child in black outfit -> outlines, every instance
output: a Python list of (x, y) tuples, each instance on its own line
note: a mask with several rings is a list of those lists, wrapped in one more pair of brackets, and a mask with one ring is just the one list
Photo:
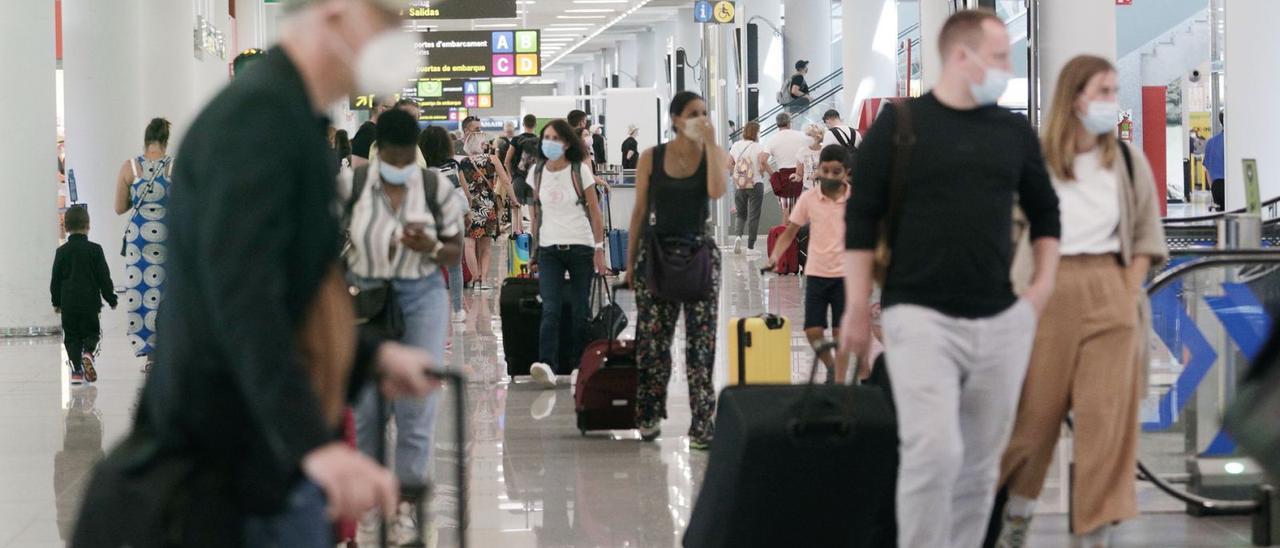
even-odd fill
[(53, 267), (51, 286), (52, 305), (57, 313), (61, 314), (64, 342), (72, 370), (71, 384), (81, 384), (86, 381), (95, 382), (97, 378), (93, 355), (101, 336), (99, 316), (104, 298), (113, 310), (117, 307), (117, 299), (102, 247), (88, 240), (90, 221), (87, 209), (81, 206), (68, 208), (63, 223), (69, 235), (68, 241), (57, 250)]

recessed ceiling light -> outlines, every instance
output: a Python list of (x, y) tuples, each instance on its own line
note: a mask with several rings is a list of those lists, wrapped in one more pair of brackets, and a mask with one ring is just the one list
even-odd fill
[(617, 10), (604, 8), (605, 9), (571, 9), (565, 10), (565, 13), (612, 13)]
[(493, 24), (477, 24), (473, 27), (479, 29), (494, 28), (516, 28), (518, 25), (514, 23), (495, 23)]
[(574, 4), (625, 4), (630, 0), (574, 0)]
[(604, 19), (607, 17), (604, 15), (558, 15), (556, 19)]

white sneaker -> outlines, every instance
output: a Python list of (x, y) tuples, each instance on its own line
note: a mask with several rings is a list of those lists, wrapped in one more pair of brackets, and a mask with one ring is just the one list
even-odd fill
[(465, 323), (467, 317), (467, 313), (465, 309), (463, 309), (453, 313), (452, 318), (453, 323)]
[(548, 364), (537, 362), (531, 366), (530, 374), (535, 382), (537, 382), (547, 388), (555, 388), (556, 384), (556, 376)]
[(1023, 548), (1027, 545), (1027, 541), (1029, 534), (1031, 517), (1019, 517), (1011, 516), (1006, 513), (1004, 516), (1000, 534), (996, 543), (996, 548)]
[(576, 387), (580, 369), (574, 369), (571, 373), (569, 381), (571, 396), (576, 396)]
[(742, 239), (740, 236), (735, 239), (734, 248), (734, 254), (742, 254)]
[(397, 545), (409, 543), (418, 541), (420, 523), (417, 523), (413, 504), (406, 502), (401, 502), (398, 506), (398, 514), (390, 540)]

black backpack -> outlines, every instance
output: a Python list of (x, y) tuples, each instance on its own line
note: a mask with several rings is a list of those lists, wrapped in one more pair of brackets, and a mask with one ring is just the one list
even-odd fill
[(540, 138), (530, 135), (516, 136), (512, 143), (514, 147), (512, 159), (512, 174), (513, 186), (516, 200), (522, 205), (528, 205), (533, 195), (533, 189), (528, 180), (532, 167), (538, 163), (540, 152)]

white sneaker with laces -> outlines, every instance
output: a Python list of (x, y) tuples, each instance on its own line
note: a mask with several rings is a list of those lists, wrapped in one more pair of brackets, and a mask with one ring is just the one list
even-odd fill
[(398, 515), (395, 523), (394, 532), (390, 540), (398, 545), (417, 541), (419, 536), (419, 526), (414, 515), (414, 508), (413, 504), (406, 502), (401, 502), (398, 507)]
[(463, 309), (453, 313), (452, 318), (453, 323), (464, 323), (467, 318), (467, 313), (465, 309)]
[(742, 239), (740, 236), (735, 239), (734, 248), (734, 254), (742, 254)]
[(571, 374), (569, 381), (571, 396), (576, 396), (576, 387), (580, 369), (574, 369)]
[(1015, 517), (1005, 513), (999, 537), (996, 543), (996, 548), (1024, 548), (1027, 544), (1027, 539), (1029, 532), (1031, 517)]
[(537, 382), (547, 388), (555, 388), (556, 384), (556, 376), (548, 364), (537, 362), (532, 365), (530, 371), (531, 376), (535, 382)]

